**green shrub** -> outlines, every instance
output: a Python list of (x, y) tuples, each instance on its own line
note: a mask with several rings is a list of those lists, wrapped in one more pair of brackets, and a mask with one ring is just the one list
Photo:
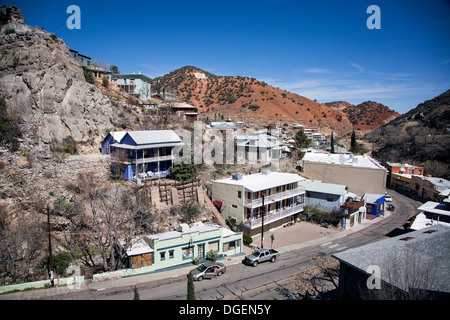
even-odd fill
[(253, 241), (252, 237), (251, 236), (247, 234), (243, 234), (243, 241), (245, 245), (250, 245)]
[(63, 148), (65, 152), (70, 154), (73, 155), (78, 153), (78, 149), (77, 142), (70, 136), (63, 138)]
[(211, 250), (208, 253), (207, 251), (206, 258), (207, 260), (214, 261), (218, 258), (218, 252), (214, 250), (215, 251)]

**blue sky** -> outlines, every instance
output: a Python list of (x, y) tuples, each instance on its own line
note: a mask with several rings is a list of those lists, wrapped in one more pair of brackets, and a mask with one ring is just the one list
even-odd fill
[[(27, 23), (57, 34), (69, 47), (95, 59), (117, 65), (122, 73), (141, 72), (152, 78), (161, 76), (186, 65), (192, 65), (217, 75), (246, 76), (256, 78), (276, 87), (322, 102), (341, 100), (356, 104), (369, 100), (380, 102), (401, 113), (405, 113), (419, 104), (450, 89), (450, 0), (418, 1), (393, 1), (365, 0), (343, 1), (322, 0), (308, 1), (274, 0), (182, 1), (141, 0), (129, 1), (32, 1), (8, 0), (8, 4), (20, 6)], [(77, 4), (81, 10), (81, 29), (68, 29), (65, 24), (70, 15), (66, 12), (68, 5)], [(368, 5), (377, 4), (381, 11), (381, 29), (368, 30), (366, 23), (371, 14), (366, 13)]]

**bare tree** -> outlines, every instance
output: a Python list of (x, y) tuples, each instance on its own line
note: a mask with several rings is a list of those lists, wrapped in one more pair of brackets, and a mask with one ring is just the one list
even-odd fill
[[(91, 173), (89, 174), (80, 174), (78, 179), (80, 184), (80, 193), (75, 200), (77, 204), (77, 214), (71, 218), (70, 230), (66, 233), (65, 241), (69, 249), (81, 251), (84, 255), (83, 262), (89, 266), (96, 266), (100, 264), (103, 270), (115, 270), (123, 266), (126, 256), (126, 249), (131, 244), (131, 240), (142, 230), (142, 225), (148, 225), (154, 216), (152, 207), (144, 195), (135, 187), (131, 189), (118, 183), (102, 187), (98, 177)], [(93, 254), (96, 250), (101, 258), (100, 263), (95, 260)]]
[[(0, 228), (0, 260), (7, 277), (11, 283), (21, 283), (32, 277), (34, 268), (36, 263), (36, 259), (43, 245), (44, 233), (37, 215), (28, 215), (21, 217), (15, 221), (6, 221), (6, 219), (1, 219)], [(5, 212), (3, 207), (0, 211)]]
[(306, 267), (302, 268), (300, 273), (296, 275), (292, 281), (290, 289), (285, 288), (280, 290), (283, 295), (289, 298), (301, 300), (322, 297), (328, 292), (338, 288), (339, 272), (339, 263), (337, 260), (327, 257), (322, 257), (314, 256), (309, 259), (309, 262), (313, 265), (310, 267)]

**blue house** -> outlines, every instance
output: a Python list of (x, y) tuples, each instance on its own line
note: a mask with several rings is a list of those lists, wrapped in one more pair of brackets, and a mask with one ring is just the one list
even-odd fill
[(316, 207), (322, 210), (327, 211), (339, 210), (341, 205), (346, 201), (347, 191), (346, 185), (337, 184), (329, 183), (325, 183), (319, 180), (306, 179), (306, 180), (299, 182), (299, 184), (305, 187), (306, 196), (305, 197), (305, 205), (312, 206)]
[(109, 145), (112, 162), (118, 162), (124, 165), (124, 179), (128, 180), (143, 179), (154, 179), (168, 176), (170, 173), (170, 169), (173, 165), (173, 161), (175, 158), (173, 151), (174, 147), (183, 145), (182, 141), (178, 135), (172, 130), (150, 130), (146, 131), (130, 131), (125, 133), (119, 142), (113, 142), (117, 135), (111, 134), (111, 138), (107, 136), (102, 144), (102, 150)]
[(363, 199), (365, 201), (367, 210), (365, 214), (375, 216), (383, 215), (385, 211), (385, 195), (377, 194), (372, 194), (368, 193), (370, 194), (364, 194)]
[(125, 131), (121, 131), (119, 132), (109, 132), (107, 136), (104, 139), (101, 144), (101, 153), (104, 154), (110, 154), (111, 148), (109, 147), (113, 144), (121, 143), (120, 142), (127, 132)]

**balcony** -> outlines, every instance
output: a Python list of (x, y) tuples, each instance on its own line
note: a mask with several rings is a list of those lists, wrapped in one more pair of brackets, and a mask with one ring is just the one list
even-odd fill
[[(295, 214), (303, 211), (304, 205), (305, 204), (297, 204), (299, 205), (294, 205), (290, 207), (286, 208), (282, 210), (277, 211), (276, 209), (274, 213), (266, 213), (264, 217), (264, 224), (266, 225), (281, 219)], [(253, 219), (253, 218), (249, 220), (248, 220), (243, 223), (244, 227), (251, 229), (254, 229), (262, 226), (262, 218)]]
[[(306, 192), (304, 187), (297, 187), (297, 188), (290, 190), (289, 190), (272, 195), (266, 196), (264, 198), (264, 204), (267, 205), (272, 203), (278, 201), (291, 197), (300, 195)], [(262, 206), (262, 198), (252, 200), (250, 199), (245, 199), (244, 204), (245, 207), (249, 208), (253, 208)]]
[(160, 156), (148, 157), (133, 159), (129, 159), (135, 164), (140, 164), (152, 162), (160, 162), (170, 160), (174, 160), (175, 158), (175, 156), (171, 155), (168, 155), (164, 156)]

